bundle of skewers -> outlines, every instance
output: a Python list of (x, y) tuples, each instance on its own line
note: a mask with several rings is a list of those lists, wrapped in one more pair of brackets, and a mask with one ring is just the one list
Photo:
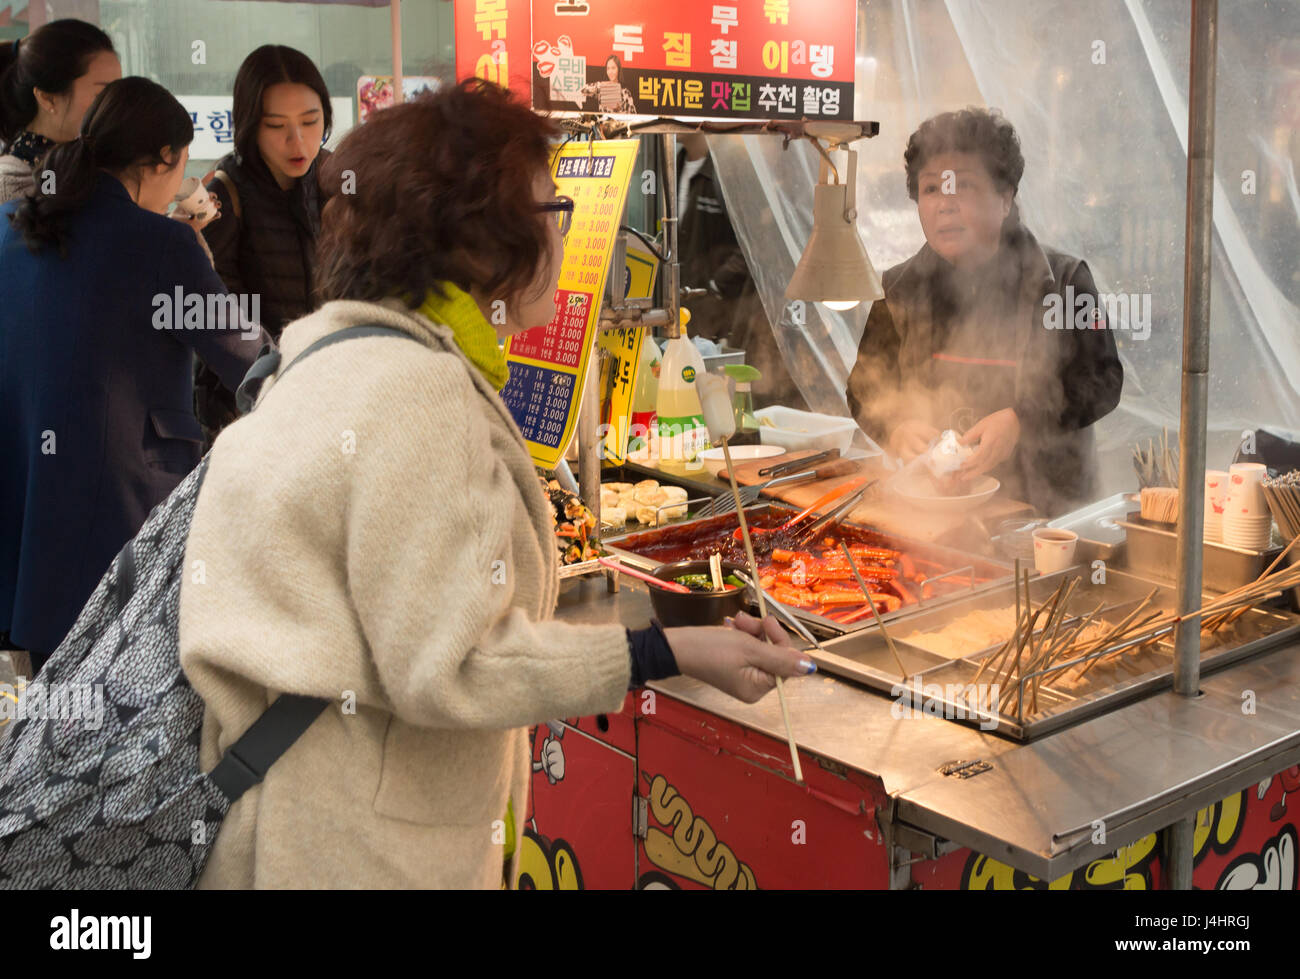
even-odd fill
[(1140, 490), (1152, 487), (1170, 487), (1176, 489), (1179, 485), (1179, 465), (1177, 447), (1170, 447), (1167, 428), (1164, 428), (1159, 446), (1155, 444), (1154, 439), (1148, 439), (1148, 446), (1144, 449), (1139, 442), (1133, 449), (1134, 466), (1137, 474)]
[[(1117, 660), (1157, 640), (1159, 636), (1145, 636), (1162, 613), (1155, 609), (1145, 616), (1159, 589), (1153, 589), (1136, 608), (1115, 626), (1097, 622), (1106, 605), (1103, 601), (1086, 616), (1070, 616), (1067, 611), (1071, 597), (1082, 579), (1078, 575), (1061, 581), (1056, 590), (1036, 608), (1030, 598), (1028, 570), (1018, 571), (1016, 627), (1004, 644), (984, 661), (975, 677), (975, 683), (991, 667), (993, 683), (999, 685), (999, 712), (1020, 717), (1038, 711), (1038, 693), (1044, 679), (1075, 671), (1079, 680), (1100, 662)], [(1133, 641), (1142, 637), (1141, 646)]]
[(1008, 640), (984, 661), (972, 682), (976, 682), (991, 668), (991, 683), (999, 684), (999, 713), (1020, 717), (1038, 712), (1037, 694), (1044, 681), (1057, 688), (1079, 685), (1087, 674), (1098, 665), (1123, 667), (1136, 675), (1144, 671), (1133, 664), (1137, 657), (1168, 636), (1179, 622), (1200, 619), (1202, 636), (1212, 635), (1236, 621), (1253, 608), (1300, 585), (1300, 563), (1278, 570), (1278, 565), (1300, 542), (1300, 532), (1255, 581), (1214, 598), (1198, 609), (1182, 616), (1150, 609), (1159, 589), (1154, 589), (1117, 625), (1093, 624), (1105, 609), (1102, 602), (1084, 618), (1067, 616), (1066, 608), (1080, 577), (1063, 580), (1052, 595), (1035, 609), (1029, 595), (1029, 572), (1017, 570), (1017, 625)]
[(1177, 522), (1179, 510), (1179, 490), (1171, 487), (1157, 486), (1141, 488), (1139, 496), (1140, 502), (1140, 514), (1143, 519), (1160, 523), (1173, 524)]
[(1300, 470), (1295, 470), (1274, 479), (1265, 479), (1262, 484), (1268, 505), (1278, 528), (1286, 538), (1293, 538), (1300, 535)]

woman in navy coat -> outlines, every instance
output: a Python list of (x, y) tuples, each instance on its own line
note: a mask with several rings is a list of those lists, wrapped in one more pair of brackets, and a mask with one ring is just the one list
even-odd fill
[(34, 670), (55, 650), (116, 553), (200, 459), (201, 432), (193, 411), (191, 354), (196, 354), (232, 389), (237, 386), (265, 339), (260, 327), (235, 311), (191, 228), (164, 215), (183, 177), (193, 130), (189, 114), (165, 89), (143, 78), (126, 78), (108, 85), (87, 112), (79, 138), (52, 149), (37, 177), (37, 193), (0, 207), (0, 556), (0, 646), (30, 650)]

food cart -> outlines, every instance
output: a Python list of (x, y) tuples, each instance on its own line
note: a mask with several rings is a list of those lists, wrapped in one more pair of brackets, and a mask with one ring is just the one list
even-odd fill
[[(684, 676), (630, 692), (618, 714), (556, 719), (533, 730), (533, 790), (525, 817), (520, 886), (528, 888), (1132, 888), (1294, 889), (1297, 885), (1300, 761), (1300, 619), (1276, 600), (1235, 607), (1203, 637), (1196, 611), (1226, 590), (1203, 587), (1200, 471), (1204, 471), (1213, 93), (1214, 3), (1194, 5), (1188, 142), (1188, 270), (1185, 296), (1181, 514), (1162, 573), (1128, 564), (1111, 541), (1096, 541), (1099, 556), (1055, 574), (1030, 575), (996, 545), (991, 527), (1028, 509), (1019, 501), (996, 497), (977, 509), (945, 512), (905, 505), (877, 488), (844, 514), (832, 540), (863, 543), (912, 561), (905, 600), (878, 619), (832, 615), (822, 606), (792, 608), (819, 673), (784, 685), (804, 780), (796, 780), (777, 697), (748, 706)], [(579, 571), (565, 580), (556, 616), (567, 621), (647, 625), (653, 609), (644, 585)], [(723, 517), (697, 517), (685, 521), (605, 536), (604, 547), (628, 563), (653, 569), (673, 546), (699, 546), (734, 527)], [(769, 492), (747, 514), (763, 530), (850, 480), (887, 479), (879, 459), (867, 456), (839, 475)], [(679, 286), (671, 261), (665, 268), (662, 308), (606, 295), (604, 326), (675, 328)], [(662, 138), (662, 215), (669, 257), (677, 253), (673, 134), (687, 124), (660, 118), (624, 130)], [(630, 484), (647, 478), (685, 488), (694, 502), (726, 491), (721, 479), (619, 460), (603, 476)], [(580, 492), (599, 514), (593, 487), (601, 478), (593, 385), (577, 430)], [(731, 130), (806, 137), (809, 126), (766, 124)], [(738, 483), (759, 483), (758, 464), (736, 466)], [(556, 49), (551, 71), (564, 72), (572, 51)], [(981, 679), (996, 690), (992, 698), (969, 697)], [(1271, 570), (1283, 555), (1276, 549), (1257, 555)], [(858, 139), (876, 134), (875, 123), (856, 123)], [(772, 557), (767, 570), (779, 581), (782, 562)], [(487, 71), (504, 74), (500, 58), (487, 61)]]

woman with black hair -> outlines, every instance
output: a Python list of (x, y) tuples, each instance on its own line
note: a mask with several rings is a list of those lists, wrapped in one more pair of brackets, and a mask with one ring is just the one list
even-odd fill
[(60, 642), (110, 561), (150, 513), (199, 461), (201, 436), (192, 408), (192, 351), (208, 363), (230, 389), (236, 387), (259, 350), (265, 334), (231, 305), (192, 229), (164, 216), (183, 177), (194, 126), (184, 107), (162, 87), (144, 78), (124, 78), (105, 87), (84, 117), (79, 138), (53, 147), (42, 162), (49, 174), (34, 194), (0, 207), (0, 448), (0, 644), (29, 650), (36, 670)]
[(53, 146), (76, 138), (82, 118), (92, 101), (107, 84), (121, 78), (121, 65), (108, 35), (94, 25), (75, 19), (58, 19), (39, 28), (27, 38), (0, 45), (0, 145), (5, 149), (0, 158), (0, 205), (35, 188), (33, 170), (41, 158)]
[[(1014, 127), (996, 112), (970, 107), (927, 119), (911, 136), (904, 156), (908, 194), (915, 201), (926, 244), (911, 258), (883, 274), (884, 299), (873, 303), (847, 393), (850, 410), (867, 433), (906, 461), (926, 450), (942, 429), (957, 429), (972, 451), (957, 482), (991, 472), (1011, 497), (1028, 502), (1050, 517), (1095, 497), (1095, 451), (1091, 425), (1117, 406), (1124, 378), (1115, 343), (1103, 315), (1091, 273), (1085, 261), (1042, 245), (1021, 222), (1015, 199), (1025, 163)], [(1064, 306), (1069, 325), (1063, 330), (1047, 312)], [(1086, 318), (1075, 313), (1082, 306), (1095, 312)]]
[[(313, 310), (313, 265), (323, 199), (318, 180), (319, 166), (329, 154), (321, 149), (331, 130), (332, 114), (328, 90), (315, 64), (304, 53), (283, 45), (265, 45), (252, 52), (241, 65), (234, 86), (233, 130), (235, 150), (220, 161), (207, 187), (224, 216), (203, 229), (218, 274), (233, 293), (260, 295), (263, 327), (276, 339), (287, 323)], [(232, 398), (213, 373), (200, 367), (196, 375), (196, 411), (209, 441), (238, 415)]]

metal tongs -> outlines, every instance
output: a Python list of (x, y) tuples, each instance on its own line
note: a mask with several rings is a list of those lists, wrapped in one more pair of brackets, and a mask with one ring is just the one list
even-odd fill
[(837, 448), (832, 448), (816, 454), (791, 461), (786, 461), (758, 470), (757, 475), (775, 478), (781, 477), (804, 468), (815, 469), (819, 464), (839, 458), (841, 451)]
[(872, 480), (858, 490), (848, 496), (831, 510), (798, 532), (797, 540), (799, 549), (804, 546), (830, 525), (838, 522), (859, 505), (878, 480)]
[(770, 593), (751, 580), (745, 573), (738, 571), (731, 572), (741, 581), (756, 591), (762, 591), (766, 602), (777, 615), (783, 621), (802, 638), (813, 646), (826, 653), (826, 651), (818, 639), (799, 620), (790, 609), (773, 598)]

